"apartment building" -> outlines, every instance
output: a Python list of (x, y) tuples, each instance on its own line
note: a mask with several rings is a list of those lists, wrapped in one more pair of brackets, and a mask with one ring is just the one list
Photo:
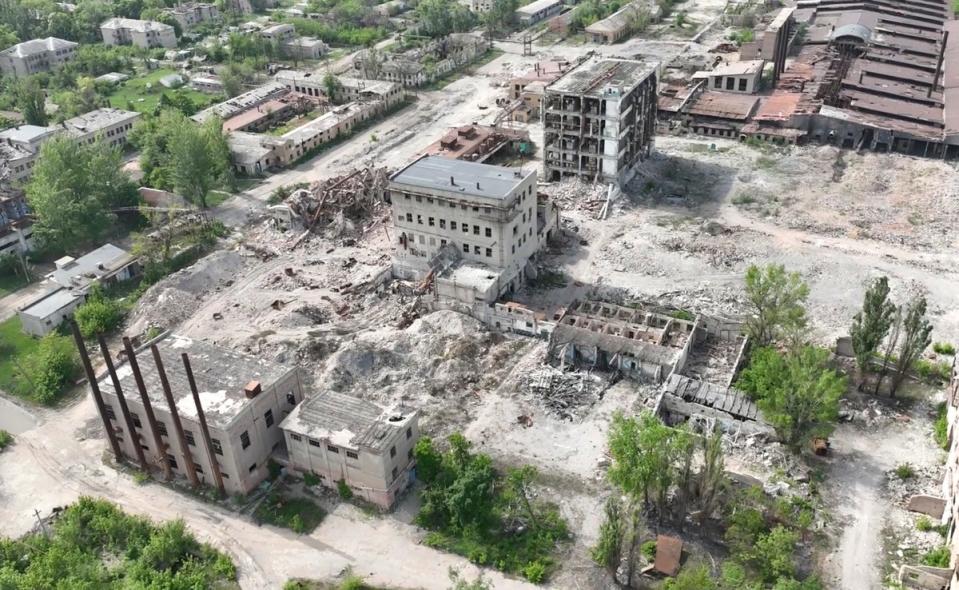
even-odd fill
[(68, 136), (75, 138), (79, 144), (92, 143), (99, 138), (111, 146), (120, 147), (126, 144), (128, 134), (141, 115), (137, 112), (122, 110), (108, 107), (95, 110), (66, 120), (61, 123), (61, 127)]
[(389, 193), (393, 208), (396, 243), (393, 266), (395, 276), (409, 280), (435, 279), (436, 294), (471, 304), (478, 301), (491, 303), (504, 293), (519, 288), (527, 276), (527, 263), (545, 239), (542, 231), (550, 222), (541, 212), (536, 191), (537, 172), (451, 159), (438, 156), (424, 156), (391, 176)]
[(544, 134), (544, 174), (552, 182), (570, 174), (623, 186), (635, 173), (635, 167), (649, 155), (652, 149), (657, 105), (657, 63), (607, 58), (592, 58), (561, 76), (546, 88), (543, 106)]
[(48, 37), (44, 39), (35, 39), (16, 44), (0, 52), (0, 73), (16, 77), (20, 77), (55, 69), (74, 58), (78, 44), (54, 37)]
[[(153, 341), (160, 356), (169, 388), (167, 393), (153, 354), (144, 346), (135, 355), (146, 394), (142, 396), (129, 358), (115, 367), (116, 379), (125, 402), (126, 412), (110, 373), (100, 375), (97, 382), (105, 402), (105, 423), (116, 435), (123, 454), (132, 461), (139, 461), (141, 451), (145, 464), (155, 469), (169, 466), (173, 475), (192, 479), (194, 470), (198, 482), (216, 486), (221, 479), (223, 491), (230, 494), (247, 494), (269, 475), (268, 462), (272, 453), (283, 448), (284, 437), (279, 425), (304, 398), (298, 369), (277, 364), (204, 342), (177, 335), (164, 335)], [(196, 387), (195, 397), (181, 357), (188, 354)], [(209, 446), (206, 440), (200, 409), (209, 432)]]
[(29, 178), (43, 142), (57, 133), (57, 129), (53, 127), (45, 127), (30, 125), (21, 125), (0, 132), (0, 165), (6, 164), (8, 172), (7, 181), (17, 183), (25, 182)]
[(324, 486), (335, 489), (340, 481), (349, 486), (355, 495), (384, 509), (391, 508), (400, 494), (413, 483), (415, 478), (413, 449), (420, 436), (417, 412), (403, 407), (383, 408), (371, 402), (340, 393), (331, 391), (314, 395), (295, 408), (280, 426), (284, 434), (291, 466), (296, 470), (316, 474)]
[(33, 244), (32, 233), (33, 235), (32, 222), (28, 217), (28, 209), (23, 191), (5, 186), (0, 186), (0, 256), (29, 251)]
[(205, 22), (216, 22), (220, 20), (220, 14), (218, 9), (214, 4), (206, 3), (187, 2), (165, 10), (165, 12), (173, 17), (180, 25), (183, 31), (188, 31), (196, 26)]
[(157, 22), (115, 17), (108, 20), (101, 24), (100, 29), (104, 44), (109, 45), (132, 45), (147, 49), (162, 47), (167, 48), (174, 48), (178, 45), (174, 28), (169, 25)]

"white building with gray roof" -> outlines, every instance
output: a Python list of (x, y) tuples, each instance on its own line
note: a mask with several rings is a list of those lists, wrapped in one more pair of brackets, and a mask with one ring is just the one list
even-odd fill
[(351, 489), (355, 495), (384, 509), (391, 508), (400, 494), (414, 482), (414, 447), (420, 436), (417, 411), (403, 407), (385, 408), (371, 402), (341, 393), (330, 391), (310, 397), (290, 413), (280, 426), (284, 433), (290, 464), (296, 470), (316, 474), (324, 486), (335, 488), (341, 481)]
[(149, 49), (162, 47), (167, 48), (174, 48), (178, 45), (174, 28), (168, 24), (152, 21), (114, 17), (101, 24), (100, 29), (104, 44), (109, 45), (134, 45), (145, 49)]
[(77, 43), (53, 37), (48, 37), (43, 39), (35, 39), (19, 43), (0, 52), (0, 72), (15, 77), (20, 77), (55, 69), (75, 57)]

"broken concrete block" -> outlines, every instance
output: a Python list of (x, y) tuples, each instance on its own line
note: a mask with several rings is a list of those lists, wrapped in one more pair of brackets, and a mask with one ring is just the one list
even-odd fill
[(936, 519), (941, 519), (945, 508), (945, 500), (941, 498), (925, 495), (914, 495), (908, 500), (907, 510), (924, 514)]

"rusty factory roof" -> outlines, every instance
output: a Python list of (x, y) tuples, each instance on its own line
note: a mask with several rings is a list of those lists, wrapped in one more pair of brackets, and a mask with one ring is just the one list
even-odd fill
[(743, 94), (736, 94), (712, 91), (706, 91), (695, 100), (688, 111), (692, 115), (734, 120), (746, 120), (752, 115), (759, 100), (756, 96)]
[(801, 94), (796, 92), (775, 92), (774, 94), (763, 99), (753, 119), (757, 121), (788, 121), (797, 109)]

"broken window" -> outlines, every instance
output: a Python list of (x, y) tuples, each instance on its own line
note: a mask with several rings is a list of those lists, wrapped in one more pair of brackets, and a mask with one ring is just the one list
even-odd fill
[(293, 441), (302, 442), (302, 437), (298, 434), (292, 433), (291, 432), (290, 437)]
[(203, 474), (203, 466), (198, 463), (195, 464), (195, 469), (197, 473)]
[(413, 220), (413, 218), (412, 213), (407, 213), (406, 216), (406, 221), (408, 222), (412, 222)]
[(435, 223), (434, 217), (429, 217), (428, 220), (428, 225), (432, 227), (433, 225), (434, 227)]
[(422, 217), (421, 215), (417, 215), (417, 220), (416, 218), (417, 223), (421, 225), (423, 224)]
[(165, 423), (161, 421), (157, 421), (157, 430), (160, 435), (164, 436), (168, 436), (168, 434)]
[(456, 221), (452, 221), (451, 220), (450, 225), (451, 230), (456, 230), (457, 228), (457, 223)]
[(719, 76), (714, 79), (714, 88), (722, 88), (722, 78), (723, 77)]
[(464, 223), (463, 225), (462, 223), (462, 229), (464, 233), (468, 233), (469, 231), (469, 225)]
[(319, 447), (321, 446), (319, 442), (311, 439), (309, 442), (310, 446)]
[(339, 452), (339, 448), (333, 445), (327, 445), (327, 450), (330, 452), (338, 454)]
[(358, 453), (354, 451), (346, 451), (346, 456), (351, 459), (358, 459)]
[(396, 480), (398, 475), (398, 468), (396, 467), (395, 466), (392, 470), (392, 480)]
[(492, 257), (492, 250), (491, 248), (487, 248), (486, 247), (485, 252), (486, 257)]
[(294, 392), (290, 391), (292, 392), (287, 393), (286, 398), (289, 405), (294, 406), (296, 405), (296, 400)]
[(412, 448), (411, 447), (408, 451), (407, 458), (408, 456), (408, 460), (413, 460), (414, 452)]
[(224, 479), (229, 479), (229, 475), (221, 471), (221, 477)]
[(422, 202), (422, 196), (418, 195), (416, 197), (416, 201), (418, 202)]
[(167, 455), (167, 459), (171, 468), (172, 469), (176, 470), (178, 469), (178, 465), (176, 459), (173, 455)]
[(480, 233), (480, 226), (476, 225), (474, 225), (473, 228), (473, 232), (475, 235), (479, 235)]
[(488, 227), (486, 228), (485, 229), (485, 236), (488, 237), (492, 237), (492, 229)]
[(257, 465), (254, 463), (249, 467), (248, 471), (251, 473), (256, 470)]
[(134, 413), (135, 412), (130, 412), (130, 416), (133, 423), (134, 427), (138, 428), (142, 428), (142, 425), (140, 420), (138, 414)]
[(441, 229), (445, 229), (446, 225), (446, 223), (445, 219), (441, 219), (443, 218), (439, 219), (439, 226)]
[(469, 253), (470, 249), (468, 244), (464, 243), (463, 246), (463, 252), (465, 253)]
[(272, 409), (269, 409), (264, 415), (265, 422), (267, 427), (269, 428), (270, 427), (274, 424), (274, 420), (273, 416)]
[(195, 446), (195, 440), (192, 431), (186, 430), (184, 432), (184, 437), (188, 445)]
[(392, 458), (396, 456), (396, 447), (394, 446), (392, 446), (390, 450), (390, 457)]
[(412, 437), (412, 431), (411, 427), (406, 429), (406, 438), (409, 439)]
[(474, 247), (474, 254), (478, 256), (481, 252), (480, 246), (476, 245)]
[(729, 90), (734, 90), (735, 79), (732, 77), (727, 77), (726, 80), (726, 89)]
[(104, 404), (104, 407), (106, 415), (110, 420), (116, 420), (116, 417), (113, 409), (111, 405), (108, 404)]
[(447, 240), (443, 239), (441, 239), (441, 246), (445, 246), (447, 242)]
[(251, 443), (249, 435), (247, 431), (244, 431), (240, 437), (242, 448), (245, 449), (249, 447)]
[(214, 451), (216, 454), (223, 455), (223, 452), (220, 441), (217, 439), (211, 439), (211, 443)]

